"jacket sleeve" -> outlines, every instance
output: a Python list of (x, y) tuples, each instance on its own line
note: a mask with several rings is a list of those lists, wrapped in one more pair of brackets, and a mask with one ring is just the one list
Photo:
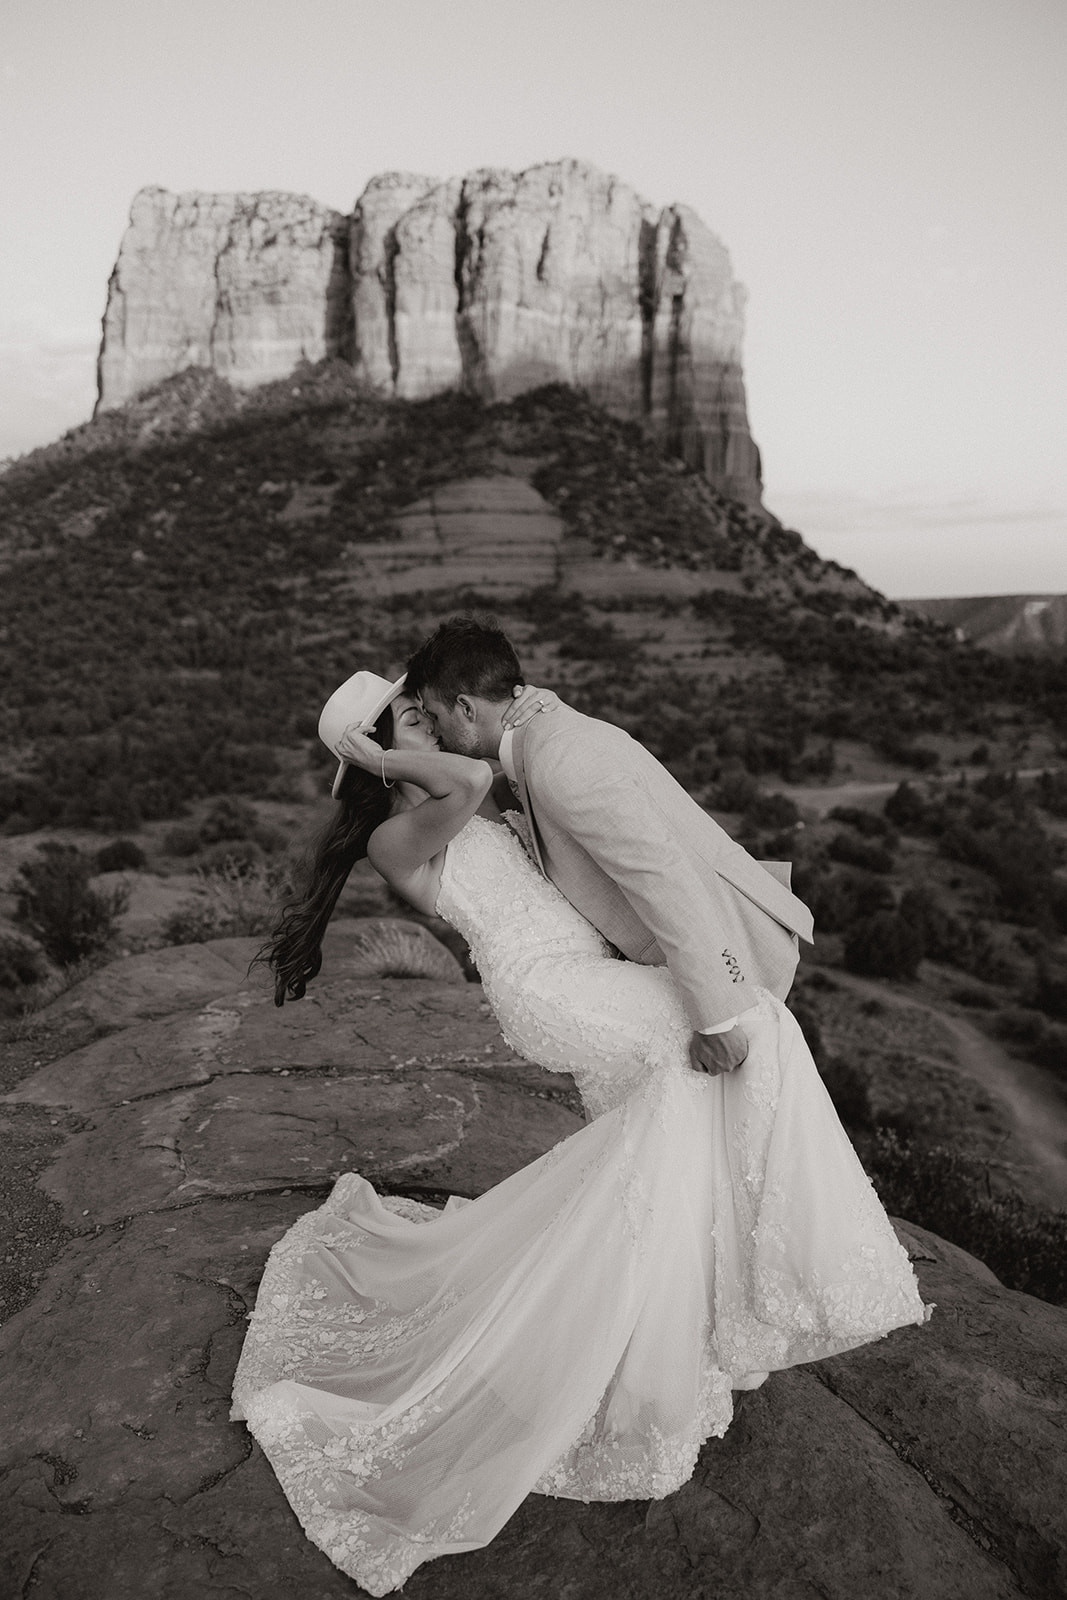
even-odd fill
[(711, 896), (694, 876), (684, 851), (639, 774), (625, 769), (605, 772), (603, 762), (556, 760), (551, 763), (550, 781), (539, 787), (538, 809), (569, 833), (612, 878), (655, 939), (684, 998), (689, 1018), (696, 1029), (725, 1021), (753, 1003), (748, 982), (728, 960), (727, 938)]

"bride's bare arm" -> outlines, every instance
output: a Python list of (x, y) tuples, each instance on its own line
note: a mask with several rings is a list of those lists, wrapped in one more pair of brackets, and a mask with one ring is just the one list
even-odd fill
[(338, 754), (390, 784), (407, 782), (426, 792), (427, 800), (394, 813), (373, 832), (367, 857), (384, 878), (415, 904), (437, 895), (424, 870), (478, 809), (491, 787), (493, 774), (488, 762), (443, 752), (416, 752), (381, 748), (371, 737), (354, 730), (346, 730), (337, 747)]

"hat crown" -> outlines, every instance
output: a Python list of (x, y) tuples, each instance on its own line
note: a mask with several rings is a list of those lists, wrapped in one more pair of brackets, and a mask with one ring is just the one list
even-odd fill
[(399, 685), (369, 670), (359, 670), (334, 691), (321, 712), (318, 727), (319, 738), (335, 756), (339, 754), (337, 746), (346, 729), (355, 724), (365, 727), (372, 726), (399, 690)]

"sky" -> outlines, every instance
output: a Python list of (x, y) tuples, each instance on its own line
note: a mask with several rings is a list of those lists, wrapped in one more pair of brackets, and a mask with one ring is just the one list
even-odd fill
[(1067, 0), (615, 0), (0, 0), (0, 460), (51, 440), (90, 415), (107, 282), (137, 189), (291, 190), (349, 212), (372, 174), (399, 168), (448, 178), (484, 165), (520, 169), (569, 155), (614, 173), (655, 205), (686, 202), (723, 241), (748, 295), (744, 360), (751, 428), (764, 458), (765, 505), (813, 545), (893, 597), (1065, 592), (1067, 575)]

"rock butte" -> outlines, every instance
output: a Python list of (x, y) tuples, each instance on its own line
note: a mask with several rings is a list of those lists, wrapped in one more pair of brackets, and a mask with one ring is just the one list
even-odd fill
[[(506, 1050), (480, 993), (441, 946), (424, 951), (435, 977), (400, 981), (374, 975), (366, 956), (381, 925), (331, 929), (324, 970), (305, 1002), (276, 1011), (265, 985), (242, 977), (256, 941), (226, 940), (132, 957), (86, 979), (38, 1018), (48, 1028), (82, 1028), (91, 1041), (33, 1073), (2, 1101), (2, 1121), (49, 1116), (62, 1133), (55, 1161), (37, 1177), (74, 1233), (30, 1301), (0, 1332), (0, 1594), (47, 1600), (185, 1600), (251, 1594), (259, 1600), (342, 1600), (359, 1592), (302, 1535), (260, 1450), (227, 1416), (232, 1375), (267, 1250), (301, 1212), (318, 1203), (338, 1169), (359, 1169), (392, 1190), (478, 1193), (579, 1126), (570, 1081), (537, 1071)], [(497, 1600), (504, 1595), (590, 1600), (996, 1600), (1052, 1600), (1067, 1589), (1067, 1473), (1063, 1445), (1067, 1312), (1001, 1286), (980, 1262), (920, 1229), (900, 1224), (933, 1320), (832, 1360), (772, 1376), (761, 1390), (741, 1396), (729, 1434), (706, 1445), (691, 1483), (665, 1501), (585, 1505), (530, 1496), (489, 1549), (430, 1563), (404, 1586), (409, 1600)]]
[(137, 196), (110, 282), (99, 361), (99, 410), (114, 408), (185, 367), (208, 367), (242, 388), (285, 377), (301, 363), (339, 357), (382, 394), (414, 399), (459, 386), (491, 399), (505, 399), (553, 380), (579, 385), (614, 415), (641, 421), (664, 450), (702, 471), (721, 492), (758, 505), (761, 492), (761, 462), (748, 425), (741, 359), (745, 290), (734, 280), (727, 250), (690, 208), (676, 203), (658, 211), (620, 180), (571, 159), (513, 172), (490, 168), (447, 180), (390, 172), (373, 178), (348, 217), (303, 196), (281, 193), (213, 194), (145, 188)]

